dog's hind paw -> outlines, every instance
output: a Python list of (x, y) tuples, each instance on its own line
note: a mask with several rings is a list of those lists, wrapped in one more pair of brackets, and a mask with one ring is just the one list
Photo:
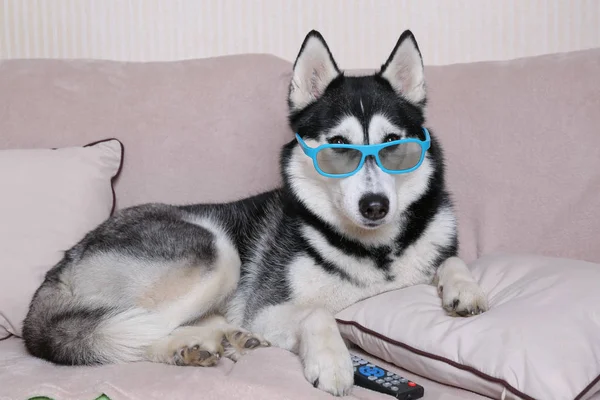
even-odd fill
[(195, 344), (191, 346), (184, 346), (176, 350), (173, 356), (173, 364), (181, 366), (201, 366), (208, 367), (216, 365), (219, 361), (223, 353), (223, 348), (219, 347), (216, 351), (211, 351), (206, 349), (199, 344)]
[(222, 340), (222, 344), (224, 348), (224, 353), (226, 357), (234, 361), (236, 361), (248, 351), (260, 347), (269, 347), (270, 343), (261, 336), (241, 329), (236, 329), (225, 332)]

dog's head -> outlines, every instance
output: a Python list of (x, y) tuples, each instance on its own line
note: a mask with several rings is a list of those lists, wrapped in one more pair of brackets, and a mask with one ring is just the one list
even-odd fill
[[(404, 31), (388, 59), (376, 73), (366, 76), (346, 76), (341, 72), (321, 34), (313, 30), (306, 36), (294, 65), (288, 100), (290, 126), (310, 148), (329, 143), (344, 143), (362, 145), (383, 143), (404, 138), (424, 138), (423, 130), (426, 92), (422, 59), (416, 40), (410, 31)], [(302, 202), (313, 212), (326, 221), (345, 230), (356, 230), (363, 236), (369, 232), (389, 230), (404, 209), (426, 190), (434, 165), (430, 154), (426, 154), (421, 166), (412, 172), (401, 174), (390, 174), (383, 171), (372, 157), (366, 157), (364, 164), (354, 175), (338, 178), (324, 176), (316, 170), (312, 159), (304, 153), (298, 142), (294, 140), (284, 148), (282, 163), (285, 182)]]

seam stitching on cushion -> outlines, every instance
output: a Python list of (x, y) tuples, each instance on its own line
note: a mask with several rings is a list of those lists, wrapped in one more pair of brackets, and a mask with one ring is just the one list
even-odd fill
[(115, 138), (109, 138), (93, 142), (83, 146), (84, 147), (91, 147), (98, 144), (106, 142), (115, 140), (119, 143), (121, 150), (120, 164), (118, 169), (114, 176), (111, 179), (111, 186), (113, 198), (113, 202), (110, 214), (111, 217), (113, 215), (116, 207), (116, 202), (115, 181), (119, 176), (122, 170), (124, 161), (124, 145), (119, 139)]
[(405, 349), (416, 354), (439, 361), (440, 361), (462, 370), (473, 373), (481, 378), (492, 382), (499, 383), (503, 385), (514, 394), (528, 400), (535, 400), (533, 397), (521, 392), (504, 380), (502, 379), (490, 376), (472, 367), (461, 364), (449, 359), (417, 349), (406, 344), (395, 340), (388, 337), (363, 326), (355, 321), (347, 321), (335, 318), (337, 322), (343, 325), (350, 325), (355, 327), (364, 333), (374, 336), (388, 343)]
[(0, 338), (0, 342), (1, 341), (11, 338), (13, 336), (10, 332), (6, 332), (9, 334), (7, 336)]
[(593, 380), (576, 396), (574, 400), (579, 400), (597, 384), (600, 380), (600, 375), (599, 375)]

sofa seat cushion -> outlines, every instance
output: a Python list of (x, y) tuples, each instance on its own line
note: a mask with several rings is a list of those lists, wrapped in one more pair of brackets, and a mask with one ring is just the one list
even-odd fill
[[(104, 393), (112, 400), (142, 400), (157, 399), (180, 400), (200, 399), (205, 400), (227, 400), (231, 399), (258, 400), (330, 400), (341, 399), (313, 387), (305, 378), (297, 356), (287, 351), (272, 347), (253, 350), (236, 363), (223, 358), (217, 366), (209, 368), (182, 367), (148, 362), (90, 367), (57, 366), (28, 355), (21, 339), (14, 337), (0, 342), (0, 399), (29, 399), (36, 396), (45, 396), (57, 400), (94, 400)], [(481, 396), (426, 380), (362, 353), (362, 356), (423, 385), (426, 391), (425, 400), (485, 400)], [(389, 396), (356, 386), (344, 400), (392, 400)]]

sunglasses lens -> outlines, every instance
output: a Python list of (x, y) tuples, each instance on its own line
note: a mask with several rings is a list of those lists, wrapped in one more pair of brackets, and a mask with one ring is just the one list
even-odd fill
[(418, 143), (410, 142), (389, 146), (382, 149), (378, 153), (380, 161), (385, 168), (392, 171), (399, 171), (411, 169), (419, 163), (422, 153), (422, 148)]
[(319, 151), (316, 156), (317, 162), (320, 169), (324, 172), (330, 174), (344, 174), (352, 172), (359, 166), (362, 156), (362, 154), (359, 150), (342, 148), (326, 148)]

